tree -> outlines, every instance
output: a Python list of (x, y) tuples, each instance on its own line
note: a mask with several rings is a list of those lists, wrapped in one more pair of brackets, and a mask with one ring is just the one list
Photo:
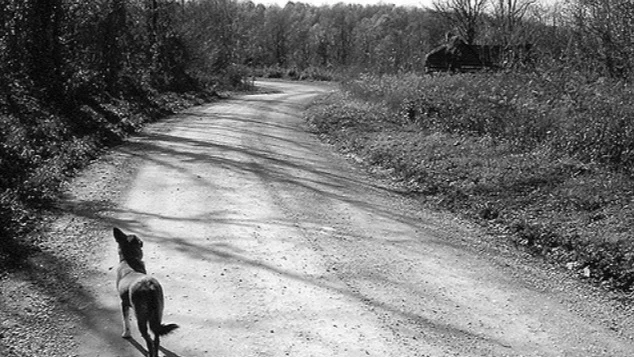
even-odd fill
[(106, 84), (108, 88), (112, 93), (115, 89), (120, 73), (123, 67), (124, 50), (122, 45), (123, 39), (126, 29), (126, 9), (124, 0), (111, 0), (110, 7), (108, 14), (103, 22), (102, 29), (102, 38), (100, 42), (102, 46), (101, 51), (101, 55)]
[(526, 33), (525, 18), (530, 9), (536, 2), (536, 0), (492, 0), (493, 14), (492, 20), (493, 26), (497, 33), (497, 37), (496, 41), (504, 45), (514, 45), (525, 41)]
[(265, 30), (269, 35), (267, 46), (271, 52), (275, 63), (280, 66), (286, 66), (289, 52), (288, 40), (289, 38), (289, 28), (288, 9), (291, 3), (290, 3), (283, 9), (277, 6), (272, 6), (267, 9), (265, 23)]
[(353, 43), (352, 34), (356, 21), (353, 17), (354, 5), (346, 5), (339, 3), (332, 8), (329, 13), (331, 21), (329, 28), (333, 46), (334, 54), (338, 65), (346, 66), (350, 64), (350, 58), (353, 51), (352, 50)]
[(30, 2), (27, 14), (26, 44), (27, 58), (27, 69), (31, 77), (37, 84), (42, 86), (47, 89), (48, 94), (55, 97), (62, 93), (63, 83), (63, 76), (62, 72), (64, 67), (62, 43), (61, 42), (64, 11), (62, 0), (31, 0)]
[(575, 42), (577, 50), (576, 54), (585, 56), (588, 60), (597, 63), (606, 71), (609, 76), (616, 78), (628, 78), (634, 75), (634, 29), (634, 4), (629, 0), (577, 0), (571, 9), (573, 25), (576, 31), (577, 37)]
[(468, 45), (474, 44), (480, 27), (483, 20), (483, 16), (488, 0), (439, 0), (434, 3), (434, 8), (437, 14), (444, 18), (452, 24), (458, 33)]

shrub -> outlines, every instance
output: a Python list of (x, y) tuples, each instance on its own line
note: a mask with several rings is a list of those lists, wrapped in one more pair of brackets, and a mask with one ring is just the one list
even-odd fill
[(233, 89), (240, 90), (250, 89), (249, 78), (250, 70), (244, 66), (238, 65), (231, 65), (223, 71), (223, 73), (220, 79), (220, 83), (222, 87)]

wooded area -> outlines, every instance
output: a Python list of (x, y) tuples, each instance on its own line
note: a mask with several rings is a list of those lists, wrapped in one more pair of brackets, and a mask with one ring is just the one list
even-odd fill
[(632, 68), (631, 58), (634, 4), (624, 0), (576, 0), (546, 5), (536, 0), (438, 0), (433, 8), (401, 7), (390, 5), (374, 5), (366, 6), (341, 4), (317, 7), (297, 2), (289, 2), (285, 7), (256, 5), (252, 2), (241, 2), (225, 0), (187, 2), (184, 10), (187, 34), (197, 33), (195, 41), (187, 43), (207, 60), (211, 60), (214, 69), (230, 66), (237, 70), (242, 66), (259, 68), (273, 66), (300, 71), (310, 68), (327, 68), (350, 72), (393, 73), (407, 71), (422, 71), (426, 54), (446, 41), (446, 34), (451, 33), (459, 36), (470, 45), (503, 46), (525, 46), (530, 43), (540, 70), (558, 70), (565, 69), (590, 74), (591, 78), (606, 77), (630, 80)]
[(557, 65), (602, 76), (629, 79), (632, 69), (634, 3), (623, 0), (577, 0), (547, 7), (534, 0), (438, 0), (432, 9), (386, 5), (363, 6), (342, 4), (318, 7), (291, 1), (285, 7), (260, 5), (250, 1), (222, 0), (106, 0), (86, 2), (63, 0), (0, 0), (0, 59), (0, 91), (3, 95), (2, 108), (11, 107), (13, 93), (37, 89), (38, 97), (63, 102), (74, 101), (91, 93), (107, 91), (112, 94), (138, 84), (148, 85), (160, 91), (185, 91), (198, 89), (202, 79), (219, 81), (222, 74), (235, 84), (248, 73), (247, 68), (275, 66), (304, 70), (309, 67), (388, 73), (423, 70), (425, 54), (443, 43), (448, 32), (458, 35), (469, 44), (507, 46), (532, 44), (539, 60), (550, 68)]

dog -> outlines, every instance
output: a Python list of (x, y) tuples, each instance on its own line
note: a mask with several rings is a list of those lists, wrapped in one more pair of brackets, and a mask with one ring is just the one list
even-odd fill
[[(148, 275), (143, 261), (142, 240), (133, 234), (127, 234), (115, 227), (113, 231), (114, 237), (117, 242), (120, 261), (118, 266), (116, 283), (121, 302), (123, 321), (123, 338), (130, 338), (129, 315), (130, 306), (134, 309), (139, 330), (147, 345), (149, 357), (158, 357), (160, 341), (160, 336), (166, 335), (179, 327), (175, 324), (162, 324), (162, 317), (164, 305), (164, 297), (162, 288), (157, 279)], [(148, 326), (155, 336), (153, 341), (148, 332)]]

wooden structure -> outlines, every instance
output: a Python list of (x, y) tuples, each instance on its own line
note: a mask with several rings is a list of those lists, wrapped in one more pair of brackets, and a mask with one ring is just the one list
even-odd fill
[(461, 39), (457, 37), (450, 37), (447, 44), (438, 47), (428, 53), (425, 59), (425, 68), (426, 72), (444, 71), (461, 72), (466, 72), (487, 69), (493, 69), (504, 68), (519, 62), (524, 62), (528, 59), (531, 48), (530, 44), (514, 46), (488, 45), (469, 45)]

